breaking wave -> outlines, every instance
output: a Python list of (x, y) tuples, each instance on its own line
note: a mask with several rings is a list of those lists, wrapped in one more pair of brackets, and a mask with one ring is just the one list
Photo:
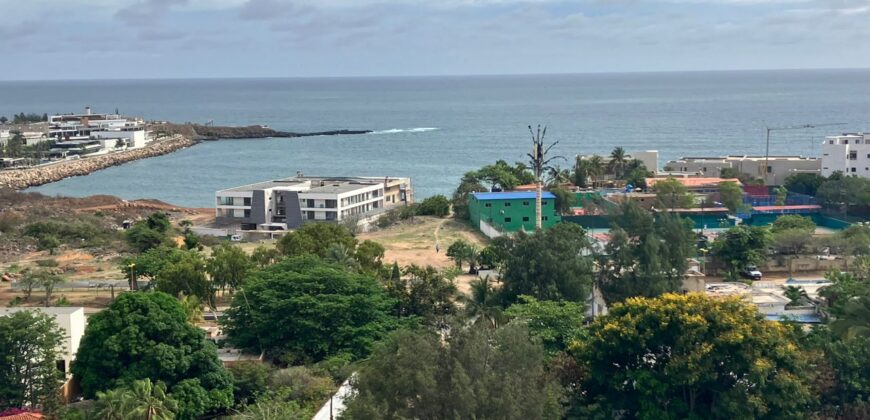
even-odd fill
[(422, 128), (398, 129), (392, 129), (386, 130), (374, 131), (369, 134), (386, 134), (407, 133), (415, 133), (433, 131), (438, 130), (438, 128), (430, 127), (420, 127)]

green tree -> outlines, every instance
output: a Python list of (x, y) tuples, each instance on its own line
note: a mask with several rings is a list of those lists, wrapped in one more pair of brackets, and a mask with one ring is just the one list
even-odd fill
[(42, 288), (44, 293), (44, 306), (46, 307), (50, 306), (51, 297), (52, 297), (55, 287), (63, 281), (63, 279), (52, 271), (48, 270), (41, 270), (41, 274), (39, 276), (39, 284)]
[(557, 188), (551, 188), (550, 192), (556, 196), (555, 205), (557, 213), (562, 215), (571, 213), (571, 208), (577, 205), (577, 200), (574, 193), (558, 186)]
[(452, 328), (443, 345), (441, 336), (428, 330), (400, 331), (378, 346), (353, 383), (355, 394), (341, 417), (351, 419), (412, 419), (482, 418), (518, 419), (557, 418), (561, 416), (559, 384), (549, 377), (544, 369), (544, 351), (523, 325), (509, 325), (495, 330), (484, 327)]
[(770, 237), (766, 228), (743, 225), (739, 225), (731, 228), (718, 236), (713, 244), (712, 254), (722, 262), (727, 270), (728, 278), (734, 280), (738, 279), (738, 272), (746, 266), (762, 262), (765, 258), (767, 246), (770, 242)]
[(694, 207), (694, 198), (685, 185), (674, 178), (670, 177), (666, 179), (657, 181), (653, 186), (653, 190), (656, 194), (656, 207), (663, 209), (686, 208), (690, 208)]
[(788, 191), (808, 195), (815, 196), (819, 187), (825, 182), (825, 178), (819, 174), (811, 173), (795, 173), (787, 177), (784, 183), (784, 185)]
[(870, 365), (868, 361), (870, 357), (870, 336), (858, 336), (843, 340), (835, 340), (827, 346), (826, 352), (837, 378), (837, 389), (835, 395), (838, 403), (846, 403), (865, 400), (870, 393)]
[(56, 366), (55, 362), (61, 358), (57, 350), (63, 347), (63, 333), (57, 326), (51, 316), (40, 313), (36, 310), (22, 310), (0, 317), (0, 412), (7, 408), (28, 407), (36, 407), (52, 408), (59, 400), (59, 388), (63, 381), (63, 374)]
[(330, 246), (339, 244), (350, 250), (354, 250), (357, 245), (357, 241), (346, 227), (338, 224), (330, 223), (309, 223), (304, 225), (295, 232), (289, 232), (279, 239), (277, 244), (277, 248), (283, 255), (289, 256), (315, 255), (323, 258), (327, 257)]
[(183, 250), (170, 246), (163, 245), (148, 250), (132, 257), (123, 259), (120, 265), (121, 271), (129, 275), (130, 271), (130, 265), (133, 264), (133, 268), (134, 274), (138, 277), (144, 277), (150, 279), (156, 279), (159, 273), (169, 265), (180, 262), (190, 251)]
[(806, 382), (806, 361), (793, 339), (793, 335), (787, 326), (761, 319), (755, 307), (736, 299), (711, 299), (699, 294), (680, 295), (667, 294), (657, 298), (633, 298), (612, 307), (607, 315), (595, 319), (585, 340), (577, 342), (574, 352), (587, 374), (583, 387), (587, 403), (594, 403), (591, 410), (606, 418), (621, 412), (623, 417), (647, 419), (672, 418), (801, 418), (814, 398)]
[(802, 230), (811, 233), (815, 231), (816, 225), (811, 218), (798, 215), (782, 215), (775, 220), (770, 226), (771, 232), (775, 234), (782, 231), (794, 229)]
[(500, 298), (497, 289), (491, 285), (489, 276), (484, 277), (479, 277), (469, 283), (469, 294), (460, 296), (459, 300), (463, 305), (463, 309), (464, 315), (474, 323), (481, 321), (486, 321), (492, 328), (496, 328), (504, 319)]
[(241, 248), (227, 243), (223, 243), (212, 250), (212, 255), (208, 260), (206, 266), (207, 270), (210, 275), (215, 286), (223, 290), (228, 289), (232, 291), (240, 287), (246, 276), (253, 267), (253, 262)]
[(799, 306), (809, 301), (809, 298), (806, 291), (802, 288), (798, 286), (787, 286), (784, 290), (784, 296), (790, 301), (789, 305), (795, 306)]
[(443, 218), (450, 213), (450, 201), (445, 195), (434, 195), (423, 200), (419, 205), (417, 210), (417, 214), (422, 215), (429, 215)]
[(515, 322), (521, 322), (526, 324), (532, 336), (540, 339), (547, 351), (551, 354), (566, 351), (571, 343), (583, 336), (584, 332), (583, 326), (585, 322), (585, 304), (580, 302), (554, 301), (540, 301), (530, 296), (519, 296), (519, 302), (507, 308), (504, 314)]
[(324, 260), (337, 265), (349, 271), (358, 272), (360, 267), (358, 261), (355, 259), (353, 250), (347, 248), (345, 245), (339, 243), (337, 244), (332, 244), (327, 251), (327, 254)]
[[(178, 403), (166, 392), (166, 385), (160, 381), (154, 384), (148, 378), (135, 381), (128, 387), (123, 389), (118, 397), (113, 395), (111, 399), (120, 399), (111, 405), (120, 405), (125, 420), (175, 420), (179, 411)], [(98, 392), (97, 396), (99, 400), (101, 395), (106, 395)], [(114, 406), (111, 411), (117, 411)]]
[(146, 379), (165, 383), (180, 408), (179, 418), (193, 418), (204, 413), (229, 408), (232, 403), (232, 379), (219, 360), (214, 345), (206, 339), (202, 330), (188, 323), (183, 308), (176, 299), (162, 292), (122, 294), (106, 309), (90, 317), (72, 369), (73, 373), (79, 380), (85, 397), (92, 398), (99, 392), (115, 388), (132, 386), (135, 381)]
[(582, 255), (589, 249), (589, 243), (584, 230), (579, 225), (568, 223), (561, 223), (546, 231), (537, 231), (531, 235), (520, 232), (516, 238), (510, 254), (505, 264), (500, 295), (505, 305), (516, 302), (520, 295), (527, 295), (543, 300), (559, 300), (580, 301), (588, 298), (592, 284), (592, 258)]
[(419, 317), (429, 324), (439, 325), (444, 323), (444, 318), (457, 312), (454, 302), (458, 292), (455, 282), (431, 266), (423, 267), (412, 265), (404, 268), (402, 276), (387, 288), (388, 294), (397, 302), (393, 313), (398, 316), (414, 316)]
[(159, 272), (155, 280), (155, 286), (156, 290), (175, 296), (185, 295), (190, 296), (195, 296), (212, 308), (216, 308), (215, 295), (216, 285), (206, 277), (206, 262), (201, 255), (195, 252), (188, 252), (183, 255), (180, 261), (168, 265)]
[(468, 203), (467, 204), (468, 196), (472, 193), (486, 191), (487, 189), (478, 177), (476, 171), (469, 171), (461, 179), (459, 184), (453, 194), (451, 199), (453, 212), (454, 217), (461, 220), (466, 220), (469, 218)]
[(627, 162), (626, 153), (623, 147), (618, 146), (613, 149), (610, 155), (609, 169), (617, 179), (621, 179), (623, 175), (625, 166)]
[(772, 236), (772, 244), (776, 251), (782, 254), (789, 256), (789, 273), (792, 274), (792, 261), (803, 252), (806, 247), (812, 242), (812, 236), (810, 232), (799, 228), (792, 228), (775, 232)]
[(598, 273), (600, 289), (608, 302), (617, 302), (633, 296), (655, 297), (663, 293), (679, 291), (688, 265), (687, 261), (694, 253), (695, 236), (691, 222), (672, 214), (660, 214), (655, 217), (635, 203), (627, 202), (621, 206), (619, 215), (612, 219), (611, 234), (610, 240), (605, 247), (603, 254), (598, 257)]
[(233, 379), (234, 395), (236, 405), (244, 405), (257, 400), (257, 397), (267, 392), (269, 388), (269, 377), (275, 370), (271, 364), (254, 361), (242, 361), (228, 366), (228, 369), (232, 375)]
[(56, 250), (61, 244), (60, 240), (54, 235), (43, 235), (38, 240), (38, 250), (48, 250), (50, 255), (54, 255)]
[(167, 243), (168, 237), (166, 233), (155, 229), (148, 228), (146, 224), (141, 222), (138, 222), (125, 232), (125, 237), (128, 243), (140, 252), (144, 252), (150, 249), (155, 248)]
[(389, 315), (394, 303), (373, 278), (348, 272), (339, 267), (310, 256), (287, 259), (264, 269), (253, 273), (234, 297), (222, 321), (230, 341), (241, 348), (266, 352), (270, 355), (283, 357), (285, 361), (318, 361), (337, 354), (350, 354), (360, 358), (367, 355), (373, 343), (394, 327), (395, 320)]
[(830, 208), (840, 208), (846, 212), (852, 207), (867, 205), (870, 201), (870, 179), (853, 176), (846, 176), (836, 180), (833, 176), (823, 183), (817, 190), (817, 196), (821, 205)]
[(275, 263), (281, 258), (281, 253), (278, 249), (264, 245), (261, 245), (254, 249), (251, 255), (251, 259), (259, 268), (263, 268)]
[(788, 189), (784, 186), (780, 186), (775, 189), (776, 197), (776, 204), (777, 206), (781, 206), (785, 205), (788, 195)]
[(361, 270), (366, 273), (374, 274), (379, 272), (383, 266), (383, 259), (385, 255), (385, 248), (379, 243), (369, 240), (363, 240), (357, 247), (354, 256)]
[(743, 206), (743, 189), (735, 182), (729, 181), (719, 183), (719, 198), (723, 205), (733, 213), (735, 213), (741, 210)]
[(470, 243), (463, 239), (457, 239), (447, 248), (446, 255), (456, 263), (457, 268), (462, 269), (462, 262), (468, 262), (470, 251), (472, 247)]

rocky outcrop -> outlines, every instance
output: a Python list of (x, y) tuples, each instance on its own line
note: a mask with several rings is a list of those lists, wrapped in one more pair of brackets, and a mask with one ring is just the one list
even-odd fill
[(64, 160), (52, 164), (22, 169), (0, 170), (0, 189), (8, 188), (17, 190), (58, 181), (69, 177), (86, 175), (99, 170), (140, 159), (167, 154), (179, 149), (196, 144), (196, 140), (180, 135), (173, 135), (150, 143), (143, 148), (79, 159)]
[(238, 127), (204, 125), (194, 124), (184, 124), (162, 123), (150, 127), (153, 131), (171, 135), (179, 135), (198, 140), (241, 139), (249, 139), (273, 137), (280, 137), (284, 138), (318, 136), (369, 134), (372, 130), (335, 130), (316, 132), (300, 133), (280, 131), (258, 125)]

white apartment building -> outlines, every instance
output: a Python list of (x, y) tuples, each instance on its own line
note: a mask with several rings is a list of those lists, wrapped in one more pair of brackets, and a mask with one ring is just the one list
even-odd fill
[(846, 133), (838, 136), (830, 136), (826, 137), (822, 145), (822, 169), (821, 174), (824, 176), (829, 176), (836, 171), (840, 171), (847, 175), (854, 175), (864, 177), (870, 177), (870, 133)]
[(139, 119), (129, 119), (116, 114), (98, 114), (92, 113), (90, 108), (86, 106), (84, 114), (69, 114), (53, 115), (49, 117), (49, 137), (59, 142), (80, 140), (99, 139), (105, 140), (120, 139), (124, 141), (128, 147), (143, 147), (147, 140), (143, 121)]
[(798, 156), (770, 156), (730, 155), (722, 157), (685, 157), (667, 162), (665, 168), (672, 171), (709, 177), (720, 177), (722, 169), (733, 168), (739, 173), (755, 178), (764, 180), (766, 185), (782, 185), (788, 176), (797, 173), (820, 173), (822, 162), (817, 158)]
[(410, 178), (378, 177), (310, 177), (299, 176), (268, 181), (215, 192), (216, 219), (220, 224), (236, 225), (243, 230), (284, 230), (298, 227), (308, 221), (341, 221), (351, 217), (369, 217), (397, 205), (411, 202)]
[(70, 368), (76, 354), (85, 331), (86, 323), (86, 319), (83, 307), (10, 307), (8, 308), (0, 308), (0, 316), (7, 316), (17, 312), (28, 310), (36, 311), (50, 316), (54, 318), (56, 324), (61, 330), (64, 335), (62, 345), (58, 349), (58, 353), (60, 358), (57, 362), (58, 368), (64, 372), (68, 379), (71, 375)]

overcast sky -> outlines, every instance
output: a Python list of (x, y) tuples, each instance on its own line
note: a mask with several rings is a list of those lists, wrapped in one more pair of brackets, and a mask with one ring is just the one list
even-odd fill
[(785, 68), (845, 68), (870, 67), (870, 0), (331, 0), (0, 0), (0, 80), (37, 79), (345, 76), (552, 73)]

